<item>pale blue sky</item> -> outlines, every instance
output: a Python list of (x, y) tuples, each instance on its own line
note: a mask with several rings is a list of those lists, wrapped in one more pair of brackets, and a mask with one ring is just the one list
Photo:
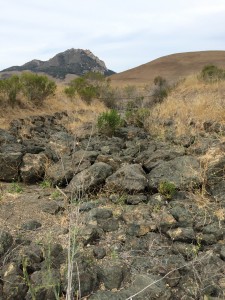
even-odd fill
[(219, 0), (100, 0), (6, 0), (0, 0), (1, 11), (0, 16), (0, 70), (15, 65), (21, 65), (30, 60), (34, 59), (47, 60), (56, 54), (71, 48), (88, 49), (105, 62), (107, 67), (117, 72), (126, 70), (148, 62), (158, 57), (174, 53), (203, 50), (225, 50), (225, 0)]

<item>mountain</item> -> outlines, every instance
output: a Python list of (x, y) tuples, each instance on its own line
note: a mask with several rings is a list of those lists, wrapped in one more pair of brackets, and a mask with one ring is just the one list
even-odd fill
[(94, 55), (90, 50), (74, 49), (73, 48), (60, 53), (59, 53), (52, 58), (47, 61), (35, 60), (28, 62), (21, 66), (15, 66), (5, 69), (0, 72), (22, 71), (43, 72), (56, 78), (64, 79), (67, 74), (74, 74), (79, 76), (91, 71), (99, 72), (105, 75), (111, 75), (115, 73), (107, 68), (104, 62)]
[(200, 72), (205, 65), (212, 64), (225, 69), (225, 51), (200, 51), (198, 52), (193, 52), (179, 53), (166, 56), (162, 57), (126, 71), (119, 73), (110, 76), (112, 83), (117, 84), (151, 84), (156, 76), (161, 76), (167, 79), (168, 81), (173, 82), (192, 74)]

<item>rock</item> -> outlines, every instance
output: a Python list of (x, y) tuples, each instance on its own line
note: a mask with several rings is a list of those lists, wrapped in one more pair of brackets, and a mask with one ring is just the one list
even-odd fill
[(221, 249), (220, 254), (221, 257), (224, 261), (225, 259), (225, 247), (224, 245)]
[(177, 241), (190, 242), (190, 243), (196, 240), (196, 237), (194, 231), (192, 227), (183, 228), (179, 227), (180, 228), (172, 229), (168, 230), (167, 233), (169, 236), (173, 241)]
[(168, 230), (177, 226), (177, 222), (173, 216), (168, 212), (164, 211), (160, 211), (156, 213), (152, 213), (152, 216), (155, 221), (156, 225), (157, 223), (158, 230), (164, 232), (164, 233), (168, 231)]
[(126, 165), (122, 167), (118, 170), (112, 175), (107, 178), (106, 183), (106, 188), (110, 190), (115, 192), (122, 191), (126, 191), (129, 193), (136, 192), (144, 192), (147, 187), (147, 180), (146, 175), (141, 166), (137, 164), (133, 164), (129, 165)]
[(74, 152), (72, 156), (72, 160), (74, 165), (78, 165), (82, 163), (84, 161), (88, 161), (92, 164), (94, 163), (96, 159), (99, 154), (99, 152), (97, 151), (77, 150), (79, 151)]
[(92, 210), (90, 214), (90, 217), (98, 220), (99, 219), (108, 219), (112, 217), (113, 215), (112, 210), (107, 209), (103, 208), (96, 208), (92, 209)]
[(20, 175), (23, 182), (28, 183), (35, 183), (44, 179), (45, 171), (47, 161), (47, 157), (44, 153), (34, 154), (26, 153), (23, 157), (22, 163), (20, 169)]
[(50, 214), (55, 215), (61, 211), (65, 210), (64, 209), (63, 205), (57, 202), (58, 201), (51, 200), (50, 201), (43, 204), (41, 208), (42, 211)]
[(149, 275), (141, 274), (136, 276), (135, 275), (135, 279), (131, 287), (127, 289), (127, 295), (128, 293), (132, 300), (131, 296), (137, 293), (143, 289), (146, 288), (146, 289), (135, 297), (138, 300), (152, 300), (154, 299), (167, 300), (171, 299), (171, 293), (169, 288), (165, 283), (165, 282), (162, 277), (150, 274)]
[(115, 171), (119, 169), (121, 167), (122, 163), (122, 159), (114, 156), (112, 155), (104, 155), (100, 154), (100, 156), (99, 154), (96, 160), (96, 162), (102, 162), (106, 163), (112, 167), (113, 171)]
[(171, 207), (170, 212), (172, 215), (176, 220), (178, 222), (178, 226), (181, 227), (191, 227), (193, 224), (194, 215), (190, 212), (192, 211), (191, 207), (188, 207), (188, 204), (179, 203), (181, 202), (179, 201), (174, 201), (171, 203), (172, 209)]
[(13, 243), (13, 238), (11, 234), (5, 231), (1, 230), (0, 231), (0, 257), (4, 255), (12, 245)]
[(35, 220), (30, 220), (22, 224), (21, 229), (26, 230), (35, 230), (41, 227), (42, 225), (41, 223)]
[(31, 287), (28, 292), (26, 298), (26, 300), (33, 300), (31, 299), (40, 300), (46, 299), (50, 300), (54, 300), (56, 299), (56, 295), (59, 295), (60, 291), (60, 274), (58, 270), (54, 269), (46, 269), (48, 270), (44, 270), (36, 271), (30, 275), (30, 283)]
[(139, 195), (127, 195), (127, 197), (125, 201), (126, 204), (131, 205), (136, 205), (143, 202), (146, 203), (147, 201), (147, 196), (145, 195), (141, 195), (141, 194)]
[(100, 280), (104, 284), (105, 288), (110, 290), (114, 289), (118, 289), (121, 287), (124, 277), (124, 270), (125, 272), (124, 266), (123, 266), (119, 264), (109, 265), (106, 263), (102, 265), (101, 266), (98, 271), (98, 276)]
[(7, 299), (18, 300), (25, 299), (25, 297), (27, 293), (28, 287), (23, 277), (24, 275), (17, 265), (14, 263), (9, 263), (3, 267), (3, 275), (2, 279), (4, 283), (3, 288), (3, 299)]
[(31, 245), (23, 247), (19, 252), (18, 261), (19, 265), (23, 265), (26, 269), (29, 274), (33, 272), (41, 269), (41, 263), (43, 260), (43, 252), (40, 246), (39, 246), (35, 244), (31, 244)]
[(181, 156), (183, 157), (178, 157), (174, 159), (167, 162), (163, 161), (148, 174), (149, 184), (150, 189), (158, 189), (160, 182), (169, 182), (175, 184), (176, 188), (181, 190), (183, 189), (187, 190), (192, 189), (200, 185), (202, 181), (200, 171), (200, 165), (198, 161), (195, 157), (189, 156)]
[(83, 241), (84, 246), (89, 245), (87, 244), (93, 245), (91, 244), (95, 244), (104, 236), (104, 232), (103, 229), (96, 226), (88, 225), (90, 226), (87, 226), (81, 230), (80, 235)]
[(4, 144), (9, 144), (16, 143), (17, 141), (15, 137), (15, 136), (12, 135), (7, 131), (1, 128), (0, 129), (0, 146)]
[[(0, 148), (0, 180), (11, 182), (9, 181), (17, 181), (19, 177), (19, 168), (22, 161), (22, 155), (23, 155), (21, 151), (16, 151), (17, 149), (14, 150), (9, 147), (4, 147), (4, 150)], [(22, 150), (20, 146), (18, 150)]]
[(100, 247), (95, 247), (93, 250), (94, 257), (96, 257), (98, 259), (103, 259), (106, 255), (106, 250), (104, 248)]
[(115, 218), (111, 218), (106, 220), (99, 219), (97, 222), (99, 227), (103, 229), (106, 233), (107, 232), (117, 231), (119, 227), (119, 223), (118, 220), (114, 219)]
[(84, 192), (90, 191), (94, 191), (99, 189), (101, 185), (105, 182), (106, 178), (112, 174), (112, 167), (107, 164), (100, 162), (94, 164), (90, 167), (75, 175), (66, 189), (66, 192), (72, 193), (72, 194), (77, 196), (80, 197), (86, 193)]

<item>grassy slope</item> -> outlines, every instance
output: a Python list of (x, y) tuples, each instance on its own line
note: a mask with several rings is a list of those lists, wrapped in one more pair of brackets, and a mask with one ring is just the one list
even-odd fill
[[(151, 110), (150, 127), (150, 131), (159, 134), (163, 134), (166, 128), (163, 126), (163, 122), (169, 119), (173, 120), (177, 135), (187, 134), (199, 132), (202, 130), (202, 126), (205, 121), (210, 121), (224, 123), (225, 121), (225, 101), (224, 97), (225, 93), (225, 82), (223, 81), (207, 84), (199, 80), (196, 75), (187, 77), (184, 81), (177, 85), (175, 89), (171, 92), (166, 100), (162, 103), (157, 105)], [(190, 121), (194, 122), (195, 126), (190, 126)]]
[(139, 85), (152, 83), (154, 78), (159, 75), (165, 78), (169, 81), (176, 81), (191, 74), (199, 72), (202, 68), (204, 66), (208, 64), (214, 64), (220, 67), (225, 68), (225, 51), (201, 51), (197, 52), (193, 52), (173, 54), (159, 58), (150, 62), (129, 70), (110, 76), (111, 80), (114, 85), (135, 84)]

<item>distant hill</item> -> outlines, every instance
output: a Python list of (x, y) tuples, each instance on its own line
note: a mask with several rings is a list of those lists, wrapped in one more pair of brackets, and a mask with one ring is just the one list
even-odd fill
[(107, 68), (104, 62), (94, 55), (90, 50), (74, 49), (73, 48), (60, 53), (59, 53), (52, 58), (47, 61), (35, 60), (28, 62), (21, 66), (15, 66), (2, 70), (1, 73), (13, 72), (18, 71), (23, 71), (27, 70), (28, 71), (45, 73), (53, 77), (63, 79), (65, 78), (67, 74), (72, 74), (80, 76), (90, 71), (94, 71), (99, 72), (105, 75), (111, 75), (115, 73)]
[(200, 72), (203, 67), (208, 64), (213, 64), (219, 67), (225, 68), (225, 51), (201, 51), (197, 52), (191, 52), (174, 54), (162, 57), (147, 63), (126, 71), (119, 73), (110, 76), (112, 83), (117, 84), (147, 84), (152, 83), (155, 77), (159, 75), (165, 78), (169, 81), (172, 82), (176, 81), (181, 78), (185, 77), (194, 73)]

